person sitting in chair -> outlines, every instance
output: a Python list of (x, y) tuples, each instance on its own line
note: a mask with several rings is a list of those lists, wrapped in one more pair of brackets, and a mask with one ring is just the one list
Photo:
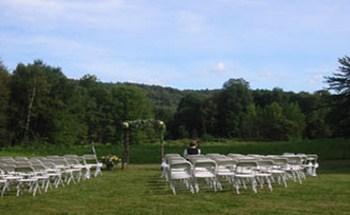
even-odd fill
[(184, 157), (186, 157), (188, 155), (197, 155), (201, 154), (201, 150), (198, 147), (198, 141), (196, 140), (192, 140), (188, 147), (184, 150)]

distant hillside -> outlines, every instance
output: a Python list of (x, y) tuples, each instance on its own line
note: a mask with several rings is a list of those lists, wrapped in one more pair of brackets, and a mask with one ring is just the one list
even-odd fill
[(117, 83), (120, 84), (124, 84), (128, 85), (135, 86), (142, 89), (146, 94), (149, 98), (156, 109), (165, 109), (174, 113), (181, 99), (182, 98), (186, 95), (190, 94), (194, 94), (200, 97), (205, 98), (209, 97), (209, 96), (218, 91), (219, 90), (180, 90), (175, 88), (159, 86), (160, 85), (150, 85), (134, 83)]

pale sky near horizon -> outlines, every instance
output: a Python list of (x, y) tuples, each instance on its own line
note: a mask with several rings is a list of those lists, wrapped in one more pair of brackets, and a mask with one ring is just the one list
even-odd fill
[(221, 88), (224, 82), (230, 78), (245, 78), (250, 84), (251, 88), (271, 89), (277, 87), (297, 92), (302, 91), (312, 92), (327, 87), (323, 77), (334, 73), (338, 66), (337, 59), (350, 54), (350, 2), (344, 0), (187, 0), (28, 0), (0, 0), (0, 59), (12, 71), (19, 62), (28, 63), (39, 58), (49, 65), (61, 67), (65, 75), (70, 78), (79, 78), (88, 73), (96, 75), (103, 82), (133, 82), (166, 86), (182, 89), (207, 89)]

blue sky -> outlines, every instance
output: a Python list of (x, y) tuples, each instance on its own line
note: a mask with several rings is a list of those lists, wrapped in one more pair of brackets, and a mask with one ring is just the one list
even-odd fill
[(243, 78), (250, 82), (251, 87), (269, 89), (279, 87), (287, 90), (312, 92), (326, 87), (323, 77), (336, 71), (338, 66), (337, 59), (345, 55), (349, 55), (350, 39), (350, 1), (344, 0), (189, 0), (0, 0), (0, 58), (9, 69), (14, 69), (18, 62), (29, 63), (36, 59), (41, 59), (48, 64), (61, 67), (64, 73), (71, 78), (79, 78), (88, 73), (96, 75), (103, 82), (122, 82), (126, 81), (175, 87), (181, 89), (206, 89), (221, 88), (223, 83), (230, 78)]

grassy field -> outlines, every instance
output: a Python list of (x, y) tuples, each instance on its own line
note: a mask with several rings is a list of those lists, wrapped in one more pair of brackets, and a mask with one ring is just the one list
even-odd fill
[[(316, 153), (320, 155), (320, 173), (318, 177), (309, 177), (302, 185), (290, 182), (288, 188), (274, 186), (274, 191), (260, 190), (258, 194), (254, 194), (251, 190), (244, 191), (239, 195), (232, 192), (231, 188), (226, 186), (224, 190), (216, 193), (202, 188), (199, 194), (192, 194), (185, 190), (179, 190), (178, 195), (173, 196), (166, 183), (160, 178), (159, 159), (159, 144), (143, 144), (131, 146), (131, 164), (128, 169), (122, 171), (118, 169), (104, 173), (97, 178), (50, 191), (34, 198), (28, 194), (16, 198), (13, 192), (0, 199), (0, 214), (24, 214), (28, 215), (45, 214), (55, 214), (59, 215), (70, 214), (181, 214), (269, 214), (332, 214), (337, 215), (350, 214), (350, 144), (348, 139), (333, 140), (294, 141), (282, 142), (249, 142), (226, 140), (202, 143), (200, 148), (206, 153), (212, 152), (227, 153), (232, 152), (239, 153), (280, 154), (284, 152), (293, 152)], [(60, 154), (81, 154), (90, 153), (90, 146), (64, 146), (40, 145), (25, 147), (3, 148), (0, 152), (0, 156), (7, 155), (15, 156), (20, 155), (30, 156)], [(99, 155), (112, 154), (120, 155), (122, 149), (117, 145), (97, 145), (97, 151)], [(188, 141), (175, 141), (166, 143), (166, 153), (176, 152), (181, 154)]]
[(12, 194), (0, 199), (0, 214), (15, 215), (25, 214), (26, 215), (55, 214), (59, 215), (70, 214), (131, 214), (135, 215), (156, 214), (258, 214), (270, 215), (275, 214), (332, 214), (337, 215), (350, 214), (350, 175), (348, 170), (335, 171), (324, 171), (317, 177), (309, 177), (303, 184), (289, 183), (288, 189), (275, 185), (273, 193), (266, 190), (259, 190), (258, 194), (254, 194), (251, 190), (245, 190), (239, 195), (233, 193), (230, 187), (225, 187), (224, 191), (215, 193), (207, 189), (202, 189), (199, 194), (192, 194), (186, 190), (181, 190), (174, 197), (165, 182), (161, 179), (158, 165), (130, 165), (128, 169), (123, 171), (117, 170), (104, 172), (102, 176), (70, 186), (49, 191), (34, 198), (27, 194), (18, 198)]

